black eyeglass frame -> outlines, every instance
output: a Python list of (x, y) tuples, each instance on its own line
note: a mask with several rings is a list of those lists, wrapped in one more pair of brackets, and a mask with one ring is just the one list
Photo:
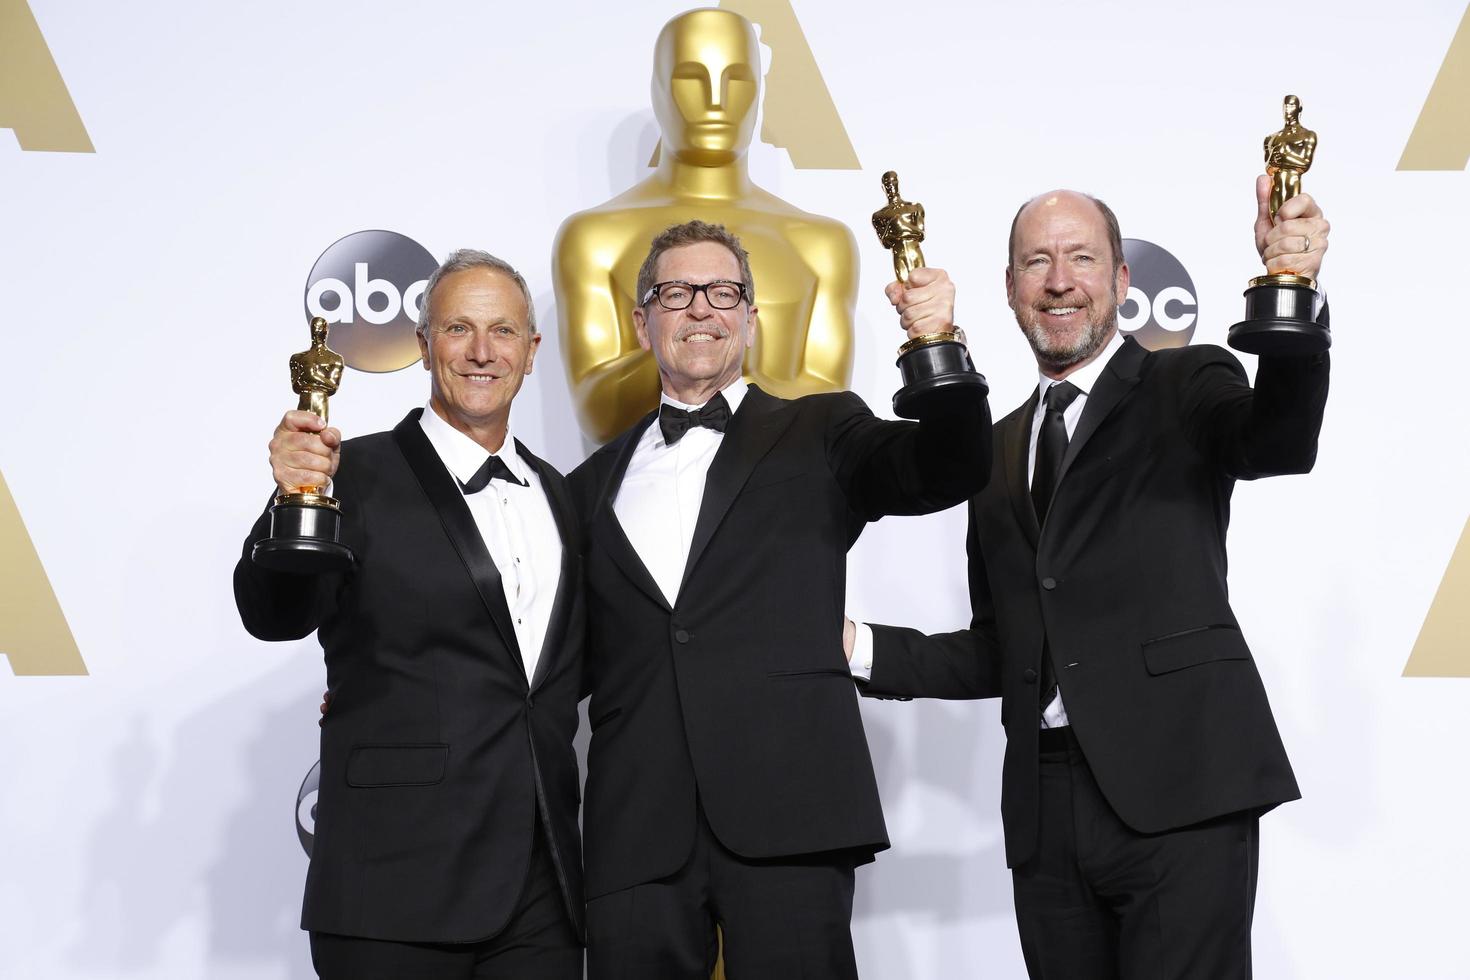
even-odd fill
[[(647, 305), (652, 299), (657, 299), (662, 308), (672, 311), (684, 310), (691, 306), (697, 294), (703, 293), (707, 302), (712, 309), (726, 310), (738, 307), (742, 301), (748, 301), (745, 283), (731, 280), (716, 280), (703, 284), (695, 284), (680, 280), (674, 280), (654, 284), (645, 294), (640, 305)], [(675, 307), (667, 305), (662, 296), (662, 289), (669, 286), (681, 286), (690, 290), (689, 302), (683, 306)], [(713, 300), (708, 290), (716, 286), (730, 286), (737, 289), (737, 300), (729, 306), (719, 306)]]

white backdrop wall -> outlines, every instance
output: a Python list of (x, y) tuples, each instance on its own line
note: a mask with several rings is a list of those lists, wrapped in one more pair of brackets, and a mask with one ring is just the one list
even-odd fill
[[(564, 469), (582, 458), (554, 329), (549, 250), (559, 221), (639, 180), (657, 137), (647, 98), (652, 39), (682, 0), (611, 3), (114, 3), (30, 0), (97, 153), (26, 152), (0, 131), (0, 465), (90, 671), (85, 678), (0, 675), (0, 976), (23, 978), (300, 978), (312, 975), (297, 920), (305, 860), (293, 827), (297, 786), (316, 757), (316, 707), (324, 676), (316, 643), (259, 644), (239, 628), (228, 581), (243, 535), (270, 490), (264, 443), (290, 397), (284, 358), (305, 344), (301, 291), (315, 258), (337, 238), (359, 229), (392, 228), (440, 255), (462, 244), (488, 248), (522, 267), (535, 291), (548, 339), (513, 416), (518, 435)], [(1281, 95), (1296, 91), (1322, 143), (1307, 184), (1335, 224), (1324, 276), (1336, 312), (1333, 389), (1315, 473), (1238, 487), (1231, 545), (1233, 598), (1270, 692), (1306, 798), (1265, 818), (1255, 936), (1260, 977), (1470, 978), (1466, 938), (1468, 681), (1400, 676), (1470, 508), (1466, 399), (1459, 379), (1470, 172), (1396, 172), (1399, 156), (1464, 12), (1463, 0), (1207, 4), (1164, 2), (1015, 4), (796, 0), (794, 7), (864, 169), (798, 172), (783, 151), (758, 143), (749, 154), (756, 181), (784, 198), (853, 226), (864, 261), (854, 389), (887, 415), (898, 333), (881, 291), (889, 263), (866, 226), (889, 167), (930, 213), (926, 255), (959, 282), (959, 311), (1000, 416), (1027, 396), (1035, 370), (1002, 293), (1006, 225), (1025, 196), (1063, 184), (1106, 197), (1129, 235), (1163, 245), (1188, 268), (1199, 298), (1195, 343), (1222, 343), (1256, 265), (1250, 234), (1261, 137), (1278, 126)], [(895, 847), (860, 873), (855, 932), (865, 977), (1023, 977), (997, 815), (1002, 736), (995, 703), (863, 704)], [(851, 611), (865, 618), (947, 630), (968, 621), (961, 511), (874, 525), (852, 552)], [(414, 368), (392, 374), (349, 372), (332, 414), (348, 436), (386, 428), (426, 397), (426, 375)]]

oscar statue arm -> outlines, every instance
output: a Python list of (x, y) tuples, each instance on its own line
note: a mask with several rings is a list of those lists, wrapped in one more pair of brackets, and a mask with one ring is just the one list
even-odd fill
[(586, 216), (572, 216), (560, 228), (554, 247), (553, 286), (558, 314), (559, 339), (578, 421), (583, 432), (597, 443), (605, 443), (637, 421), (657, 403), (659, 387), (657, 369), (652, 357), (639, 346), (632, 326), (631, 311), (636, 300), (623, 294), (614, 281), (613, 269), (596, 259), (608, 242)]
[(816, 393), (845, 390), (850, 387), (854, 357), (855, 311), (859, 273), (859, 259), (855, 237), (844, 224), (823, 219), (815, 222), (805, 222), (789, 231), (789, 238), (807, 260), (816, 281), (796, 375), (788, 379), (765, 379), (752, 369), (752, 380), (774, 393), (790, 398)]

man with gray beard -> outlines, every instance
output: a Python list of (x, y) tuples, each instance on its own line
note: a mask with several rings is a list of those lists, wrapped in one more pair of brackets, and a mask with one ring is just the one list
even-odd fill
[[(1002, 698), (1001, 720), (1007, 732), (1001, 811), (1022, 948), (1031, 978), (1217, 978), (1249, 976), (1259, 814), (1300, 796), (1258, 673), (1227, 598), (1225, 541), (1234, 481), (1311, 470), (1328, 389), (1328, 356), (1260, 357), (1254, 390), (1234, 356), (1212, 345), (1149, 352), (1117, 331), (1117, 311), (1130, 286), (1117, 219), (1102, 201), (1073, 191), (1053, 191), (1026, 202), (1013, 221), (1005, 280), (1009, 302), (1036, 356), (1040, 383), (1028, 402), (994, 426), (992, 480), (969, 504), (969, 572), (973, 617), (969, 630), (927, 636), (911, 629), (866, 625), (846, 631), (852, 670), (867, 694), (887, 697)], [(1257, 179), (1256, 245), (1267, 271), (1318, 277), (1330, 227), (1310, 195), (1298, 195), (1268, 217), (1269, 179)]]

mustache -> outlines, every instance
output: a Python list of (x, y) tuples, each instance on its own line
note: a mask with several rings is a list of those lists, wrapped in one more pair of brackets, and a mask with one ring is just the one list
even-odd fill
[(726, 339), (729, 335), (729, 331), (719, 324), (707, 321), (693, 323), (679, 329), (675, 334), (675, 341), (682, 341), (694, 334), (709, 334), (714, 336), (718, 339)]
[(1047, 297), (1033, 303), (1033, 308), (1040, 312), (1044, 312), (1051, 309), (1067, 307), (1090, 308), (1091, 304), (1087, 298), (1080, 293), (1070, 293), (1057, 297)]

